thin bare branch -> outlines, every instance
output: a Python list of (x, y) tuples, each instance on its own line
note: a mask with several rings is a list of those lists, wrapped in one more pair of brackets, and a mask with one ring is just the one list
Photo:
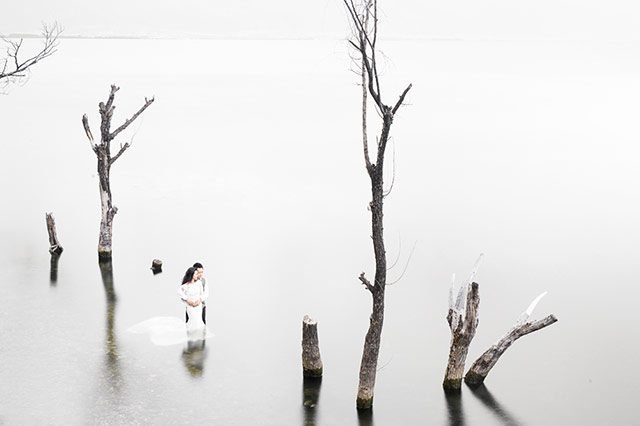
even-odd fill
[(412, 84), (409, 84), (408, 86), (403, 92), (400, 96), (399, 99), (396, 104), (392, 110), (392, 114), (395, 114), (398, 109), (402, 104), (406, 95), (411, 88), (412, 88)]
[(58, 43), (59, 37), (62, 32), (62, 27), (55, 23), (52, 26), (44, 25), (42, 30), (43, 44), (39, 51), (32, 56), (25, 59), (21, 59), (21, 50), (23, 43), (23, 38), (18, 41), (14, 41), (3, 38), (3, 41), (8, 44), (7, 51), (7, 58), (12, 59), (13, 65), (12, 69), (7, 68), (8, 62), (6, 58), (0, 74), (0, 80), (5, 79), (15, 79), (26, 76), (29, 69), (39, 61), (48, 57), (55, 53)]
[(392, 158), (392, 181), (389, 188), (383, 195), (384, 199), (385, 198), (391, 193), (395, 183), (396, 173), (396, 164), (395, 147), (395, 143), (393, 143)]
[(362, 272), (359, 277), (359, 279), (366, 289), (373, 293), (373, 291), (374, 287), (366, 277), (364, 272)]
[(400, 281), (404, 276), (407, 270), (416, 247), (417, 243), (418, 242), (415, 242), (410, 253), (406, 263), (400, 276), (395, 280), (385, 285), (390, 286)]
[(399, 260), (401, 256), (402, 244), (402, 240), (400, 235), (398, 235), (399, 242), (398, 245), (399, 245), (398, 249), (398, 253), (392, 265), (387, 268), (387, 271), (389, 271), (395, 267)]
[(123, 145), (121, 145), (119, 152), (114, 156), (110, 159), (110, 164), (113, 164), (124, 152), (127, 149), (131, 146), (129, 142), (128, 142)]
[(86, 114), (84, 114), (82, 118), (82, 121), (85, 132), (89, 140), (91, 146), (94, 152), (96, 152), (97, 148), (97, 146), (95, 145), (93, 136), (89, 125), (88, 118)]
[(125, 123), (118, 128), (110, 134), (110, 140), (114, 139), (117, 135), (128, 127), (133, 121), (137, 119), (137, 117), (153, 103), (155, 99), (153, 98), (149, 99), (145, 98), (145, 103), (131, 118), (126, 120)]

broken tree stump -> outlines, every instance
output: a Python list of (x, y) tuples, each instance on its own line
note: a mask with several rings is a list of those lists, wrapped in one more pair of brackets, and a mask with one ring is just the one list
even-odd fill
[(450, 350), (443, 385), (445, 392), (460, 392), (465, 364), (469, 346), (475, 334), (478, 323), (479, 291), (479, 284), (474, 282), (483, 254), (480, 254), (475, 264), (469, 279), (456, 290), (456, 282), (454, 273), (449, 294), (449, 307), (447, 319), (451, 332)]
[(303, 320), (302, 335), (302, 354), (303, 376), (309, 378), (318, 378), (322, 377), (323, 371), (323, 365), (321, 360), (317, 330), (317, 322), (308, 317), (306, 314)]
[(162, 272), (162, 267), (163, 263), (161, 260), (157, 259), (153, 259), (151, 269), (154, 275), (155, 275)]
[(50, 245), (49, 252), (52, 254), (60, 255), (62, 253), (63, 249), (58, 240), (56, 230), (55, 221), (51, 213), (46, 213), (46, 221), (49, 238)]
[(516, 340), (523, 336), (541, 329), (554, 323), (558, 320), (554, 315), (550, 315), (540, 320), (531, 322), (527, 321), (540, 299), (547, 293), (545, 292), (536, 298), (522, 315), (512, 329), (494, 345), (484, 352), (473, 364), (466, 374), (464, 379), (466, 384), (472, 387), (480, 386), (484, 381), (486, 377), (502, 355)]
[(458, 303), (454, 306), (449, 308), (447, 318), (451, 331), (452, 335), (449, 356), (443, 386), (446, 391), (459, 391), (461, 387), (466, 359), (470, 344), (475, 334), (478, 323), (479, 289), (478, 283), (474, 282), (469, 285), (466, 285), (461, 288), (458, 298), (466, 301), (465, 306)]

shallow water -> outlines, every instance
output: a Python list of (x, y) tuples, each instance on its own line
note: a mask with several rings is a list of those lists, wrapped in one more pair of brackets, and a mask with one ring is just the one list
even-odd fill
[[(383, 94), (391, 103), (409, 81), (415, 85), (393, 125), (397, 180), (384, 210), (388, 258), (401, 257), (390, 278), (398, 278), (415, 242), (416, 248), (404, 278), (389, 289), (373, 415), (358, 417), (354, 405), (360, 355), (371, 303), (356, 277), (362, 271), (373, 274), (368, 210), (369, 189), (359, 141), (358, 86), (342, 41), (196, 41), (64, 40), (58, 53), (35, 69), (30, 81), (0, 98), (4, 152), (0, 159), (0, 297), (0, 424), (174, 424), (269, 425), (526, 424), (632, 424), (638, 345), (635, 312), (640, 210), (637, 101), (640, 97), (640, 58), (636, 44), (524, 42), (386, 42)], [(469, 363), (507, 331), (536, 295), (549, 290), (533, 317), (556, 313), (559, 323), (516, 342), (488, 377), (485, 388), (446, 398), (441, 388), (450, 334), (445, 319), (451, 273), (466, 277), (480, 251), (486, 254), (477, 279), (481, 286), (480, 325), (470, 350)], [(116, 124), (140, 106), (145, 95), (157, 100), (122, 139), (134, 144), (112, 168), (112, 189), (116, 206), (113, 271), (100, 270), (96, 259), (99, 207), (94, 155), (85, 138), (80, 119), (86, 111), (97, 134), (97, 103), (106, 98), (110, 83), (118, 84)], [(208, 323), (215, 335), (204, 347), (156, 346), (145, 336), (126, 332), (132, 326), (153, 317), (181, 317), (175, 289), (187, 265), (202, 261), (212, 290)], [(303, 386), (300, 362), (301, 320), (306, 313), (317, 320), (325, 374), (320, 386)], [(53, 211), (64, 250), (53, 282), (43, 213)], [(165, 261), (164, 273), (154, 276), (149, 269), (153, 257)]]

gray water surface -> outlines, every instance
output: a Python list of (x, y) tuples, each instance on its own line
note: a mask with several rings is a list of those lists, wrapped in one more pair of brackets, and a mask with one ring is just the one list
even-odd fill
[[(359, 90), (343, 41), (63, 40), (59, 52), (35, 69), (29, 82), (0, 97), (2, 154), (0, 158), (0, 383), (0, 424), (412, 425), (417, 424), (486, 425), (633, 424), (638, 336), (635, 307), (640, 226), (639, 154), (640, 45), (616, 43), (385, 41), (383, 94), (390, 104), (410, 81), (415, 85), (393, 126), (396, 172), (394, 190), (386, 200), (385, 231), (390, 262), (401, 256), (389, 279), (399, 277), (415, 242), (416, 248), (404, 278), (389, 289), (373, 414), (358, 417), (354, 405), (360, 357), (370, 309), (370, 297), (356, 279), (360, 272), (373, 273), (368, 204), (369, 188), (359, 141)], [(447, 398), (440, 388), (450, 341), (445, 317), (451, 273), (466, 277), (480, 252), (486, 253), (476, 281), (480, 282), (480, 323), (469, 353), (469, 364), (508, 330), (533, 298), (547, 290), (533, 317), (555, 313), (560, 322), (516, 342), (490, 374), (484, 388)], [(134, 143), (112, 168), (112, 191), (119, 210), (115, 221), (112, 271), (99, 269), (96, 250), (100, 214), (95, 160), (80, 123), (86, 112), (97, 135), (97, 102), (105, 100), (111, 83), (119, 84), (115, 122), (120, 123), (141, 105), (145, 96), (156, 96), (156, 102), (120, 139)], [(175, 291), (185, 269), (195, 261), (203, 262), (212, 291), (207, 322), (215, 335), (202, 346), (155, 346), (147, 336), (128, 333), (127, 328), (150, 318), (183, 316)], [(306, 313), (317, 320), (325, 374), (320, 386), (305, 388), (301, 375), (301, 320)], [(53, 211), (64, 250), (53, 282), (43, 213)], [(153, 257), (165, 261), (164, 273), (154, 276), (149, 269)]]

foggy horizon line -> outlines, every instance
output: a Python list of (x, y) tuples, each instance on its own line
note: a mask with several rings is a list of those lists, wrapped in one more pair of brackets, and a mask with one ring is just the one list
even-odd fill
[[(134, 40), (237, 40), (256, 41), (261, 40), (284, 41), (288, 40), (295, 41), (332, 40), (336, 41), (347, 40), (348, 36), (340, 36), (332, 34), (298, 35), (242, 34), (221, 35), (217, 34), (153, 34), (149, 35), (129, 34), (60, 34), (59, 39)], [(436, 41), (459, 42), (510, 42), (514, 41), (523, 42), (596, 42), (619, 43), (640, 43), (640, 39), (615, 39), (563, 38), (541, 37), (537, 38), (523, 37), (469, 37), (437, 36), (393, 35), (381, 38), (390, 41)], [(39, 33), (11, 33), (3, 36), (0, 32), (0, 37), (8, 39), (42, 39), (43, 35)]]

